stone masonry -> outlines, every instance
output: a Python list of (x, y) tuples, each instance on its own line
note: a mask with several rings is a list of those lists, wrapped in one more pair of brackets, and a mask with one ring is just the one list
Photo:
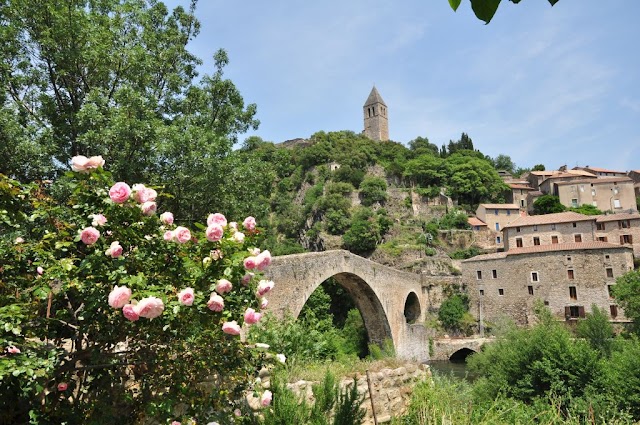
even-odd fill
[(593, 304), (610, 313), (611, 321), (618, 322), (626, 321), (624, 315), (610, 295), (610, 286), (615, 284), (616, 279), (633, 268), (633, 253), (631, 247), (599, 242), (559, 244), (515, 249), (505, 252), (478, 256), (462, 261), (462, 278), (469, 292), (471, 310), (478, 320), (490, 322), (504, 316), (512, 318), (520, 325), (532, 324), (535, 300), (542, 300), (558, 320), (572, 320), (585, 316)]

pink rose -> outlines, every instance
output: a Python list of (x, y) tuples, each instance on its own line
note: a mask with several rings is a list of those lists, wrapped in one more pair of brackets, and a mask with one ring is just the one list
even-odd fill
[(137, 312), (134, 304), (126, 304), (122, 309), (123, 314), (128, 320), (132, 321), (136, 321), (140, 318)]
[(211, 251), (210, 254), (211, 259), (215, 261), (216, 260), (223, 258), (223, 255), (221, 250), (217, 249)]
[(20, 354), (21, 352), (22, 351), (18, 348), (12, 345), (11, 345), (6, 348), (6, 349), (9, 354)]
[(66, 382), (62, 382), (57, 385), (57, 387), (58, 391), (62, 392), (67, 390), (68, 386), (68, 385)]
[(247, 230), (251, 231), (255, 230), (256, 226), (256, 222), (254, 217), (250, 216), (248, 218), (247, 216), (243, 222), (243, 227)]
[(72, 157), (71, 163), (71, 167), (73, 171), (78, 172), (87, 173), (92, 171), (103, 166), (105, 162), (101, 156), (95, 156), (88, 158), (81, 155)]
[(172, 213), (170, 212), (165, 212), (160, 215), (160, 219), (162, 223), (168, 225), (172, 225), (174, 221), (174, 217)]
[(83, 243), (87, 245), (91, 245), (95, 243), (98, 239), (100, 236), (100, 232), (96, 229), (93, 227), (88, 227), (84, 229), (80, 232), (80, 237)]
[(218, 224), (213, 223), (215, 224), (208, 225), (210, 226), (206, 229), (206, 239), (212, 242), (220, 241), (223, 235), (223, 227)]
[(143, 215), (148, 216), (155, 214), (157, 207), (156, 203), (152, 201), (148, 201), (140, 205)]
[(257, 257), (253, 256), (250, 256), (246, 258), (245, 257), (243, 265), (244, 264), (245, 269), (250, 270), (252, 270), (256, 268), (257, 264)]
[(96, 227), (99, 226), (103, 226), (107, 221), (106, 217), (102, 214), (92, 214), (88, 216), (90, 217), (88, 218), (92, 219), (92, 226)]
[(261, 405), (264, 407), (266, 407), (270, 405), (272, 401), (272, 392), (268, 390), (267, 390), (262, 394), (261, 399)]
[(241, 282), (244, 286), (248, 285), (253, 277), (254, 277), (254, 273), (247, 273), (242, 277)]
[(229, 222), (228, 225), (229, 228), (235, 231), (239, 230), (238, 229), (238, 225), (237, 222)]
[(232, 289), (232, 283), (229, 281), (225, 279), (219, 279), (217, 283), (215, 289), (219, 294), (229, 293)]
[(226, 322), (222, 325), (222, 329), (224, 333), (231, 335), (239, 335), (241, 329), (239, 325), (238, 325), (236, 321), (232, 321), (230, 322)]
[(42, 275), (44, 273), (44, 269), (43, 268), (39, 266), (36, 270), (38, 275)]
[(118, 241), (113, 241), (115, 242), (112, 242), (109, 248), (105, 251), (105, 255), (109, 256), (113, 258), (117, 258), (121, 256), (123, 252), (123, 248), (119, 243)]
[(157, 192), (153, 189), (145, 187), (143, 184), (135, 184), (132, 189), (133, 191), (133, 197), (138, 203), (143, 204), (147, 202), (154, 201), (157, 196)]
[(185, 243), (191, 240), (191, 235), (190, 230), (186, 228), (181, 226), (179, 226), (174, 230), (173, 234), (174, 238), (180, 243)]
[(262, 252), (256, 257), (256, 268), (261, 271), (262, 271), (271, 264), (271, 256), (270, 251), (266, 250)]
[(224, 307), (224, 302), (223, 298), (219, 295), (215, 293), (212, 293), (210, 299), (207, 303), (208, 308), (213, 311), (218, 312), (222, 311)]
[(239, 243), (243, 243), (245, 238), (245, 234), (241, 232), (237, 232), (233, 235), (232, 239)]
[(124, 286), (118, 287), (120, 286), (114, 286), (114, 289), (110, 293), (108, 299), (108, 303), (112, 308), (119, 309), (123, 307), (128, 303), (131, 296), (131, 291), (128, 287)]
[(109, 192), (109, 196), (111, 200), (115, 203), (121, 204), (127, 201), (131, 194), (131, 189), (126, 183), (122, 182), (117, 182), (110, 188)]
[(210, 226), (213, 224), (217, 224), (223, 227), (227, 225), (227, 220), (225, 216), (223, 214), (219, 213), (214, 213), (216, 214), (210, 214), (207, 219), (207, 225)]
[(247, 324), (251, 325), (257, 323), (261, 318), (261, 313), (257, 313), (253, 308), (247, 308), (244, 315), (244, 322)]
[(136, 313), (141, 317), (152, 319), (157, 317), (161, 315), (164, 309), (164, 305), (162, 300), (156, 297), (151, 297), (143, 298), (135, 307)]
[(172, 420), (171, 425), (181, 425), (181, 422), (177, 421), (173, 421)]
[(260, 308), (263, 309), (267, 308), (269, 302), (268, 302), (267, 298), (262, 298), (261, 301)]
[(19, 244), (24, 243), (24, 239), (22, 237), (18, 237), (14, 240), (14, 244)]
[(167, 241), (172, 241), (174, 238), (174, 232), (172, 231), (166, 231), (163, 236), (164, 240)]
[(194, 292), (193, 288), (188, 287), (179, 292), (177, 296), (180, 303), (186, 306), (190, 306), (193, 304), (194, 300)]
[(267, 293), (274, 287), (274, 283), (273, 281), (265, 280), (260, 280), (257, 287), (257, 293), (258, 297), (262, 297), (263, 296)]

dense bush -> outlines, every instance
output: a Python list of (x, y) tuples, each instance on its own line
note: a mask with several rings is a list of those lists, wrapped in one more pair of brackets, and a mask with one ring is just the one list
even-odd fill
[(383, 204), (387, 198), (387, 185), (384, 179), (376, 177), (365, 177), (360, 186), (360, 193), (361, 201), (364, 206), (370, 206), (376, 203)]
[[(249, 217), (241, 224), (227, 222), (222, 214), (212, 214), (198, 232), (174, 224), (171, 214), (155, 215), (157, 192), (147, 187), (113, 182), (109, 173), (101, 169), (102, 159), (90, 168), (82, 158), (74, 158), (74, 164), (81, 172), (69, 173), (54, 185), (56, 193), (69, 195), (59, 201), (47, 196), (48, 186), (20, 185), (0, 175), (0, 322), (0, 344), (3, 348), (0, 364), (0, 409), (1, 423), (123, 423), (135, 418), (155, 417), (164, 422), (183, 416), (205, 421), (215, 419), (225, 422), (235, 408), (242, 409), (242, 395), (266, 360), (265, 354), (240, 342), (240, 326), (257, 322), (264, 295), (273, 284), (260, 278), (260, 271), (270, 262), (270, 254), (254, 248), (255, 222)], [(214, 382), (214, 387), (199, 384), (204, 381)]]

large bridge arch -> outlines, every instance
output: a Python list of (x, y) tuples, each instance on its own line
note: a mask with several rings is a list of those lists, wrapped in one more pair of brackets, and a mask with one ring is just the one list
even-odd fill
[(393, 269), (342, 250), (331, 251), (283, 256), (275, 257), (266, 272), (266, 276), (275, 282), (275, 288), (268, 294), (269, 310), (280, 316), (284, 316), (287, 311), (297, 317), (309, 297), (320, 284), (329, 278), (334, 277), (352, 297), (363, 318), (371, 342), (380, 343), (389, 338), (393, 341), (396, 352), (400, 357), (418, 360), (428, 360), (428, 342), (429, 334), (422, 324), (426, 308), (425, 301), (417, 294), (422, 294), (422, 276)]

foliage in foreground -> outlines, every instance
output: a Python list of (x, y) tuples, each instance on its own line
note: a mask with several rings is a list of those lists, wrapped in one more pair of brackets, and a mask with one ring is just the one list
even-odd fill
[(66, 195), (56, 200), (48, 196), (49, 187), (34, 185), (23, 186), (0, 175), (0, 341), (0, 423), (121, 423), (151, 417), (164, 420), (192, 417), (202, 421), (227, 418), (235, 408), (243, 409), (242, 398), (257, 372), (267, 361), (265, 353), (240, 342), (240, 326), (257, 322), (264, 295), (273, 284), (259, 278), (268, 256), (253, 247), (257, 230), (251, 217), (241, 224), (228, 222), (222, 214), (212, 214), (198, 232), (174, 225), (172, 215), (156, 216), (156, 191), (139, 185), (132, 189), (122, 182), (114, 184), (109, 173), (99, 167), (69, 174), (50, 189)]

